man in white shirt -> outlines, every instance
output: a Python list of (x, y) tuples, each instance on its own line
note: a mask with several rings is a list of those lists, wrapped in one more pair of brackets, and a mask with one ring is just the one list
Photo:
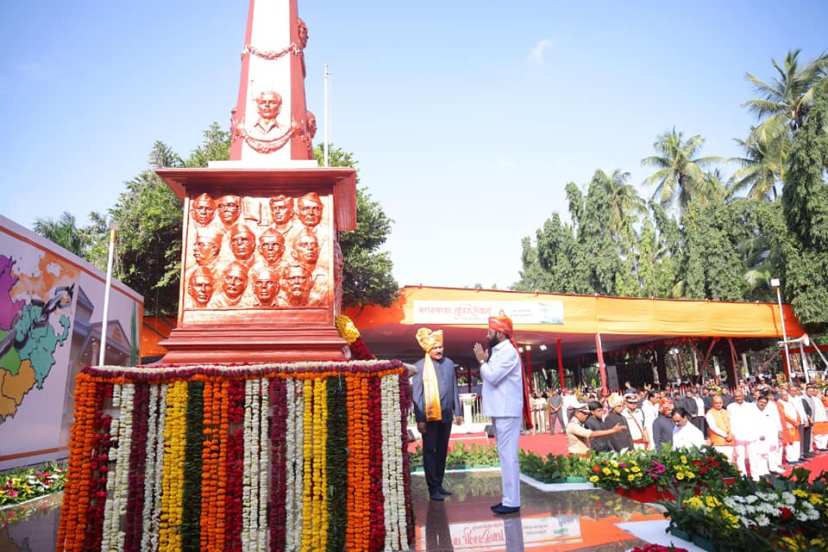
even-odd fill
[(758, 414), (755, 404), (745, 402), (744, 392), (738, 389), (734, 395), (734, 402), (728, 405), (727, 410), (730, 418), (731, 428), (734, 439), (734, 453), (736, 466), (742, 475), (747, 476), (746, 459), (749, 459), (750, 465), (761, 462), (755, 444), (759, 437), (757, 424)]
[(813, 384), (808, 384), (806, 392), (811, 401), (813, 425), (813, 439), (815, 448), (821, 452), (828, 448), (828, 418), (828, 414), (820, 396), (817, 386)]
[(651, 437), (648, 448), (653, 450), (654, 446), (654, 440), (652, 437), (654, 434), (653, 429), (653, 425), (659, 414), (659, 398), (657, 393), (653, 391), (649, 391), (646, 396), (646, 400), (643, 401), (641, 408), (644, 415), (644, 424), (648, 434)]
[[(519, 438), (521, 427), (521, 419), (524, 414), (525, 388), (519, 354), (511, 340), (513, 333), (512, 321), (504, 315), (489, 318), (489, 329), (487, 334), (490, 350), (486, 352), (479, 342), (475, 344), (473, 352), (480, 365), (480, 373), (483, 381), (482, 392), (482, 414), (491, 418), (494, 424), (502, 478), (502, 502), (492, 507), (494, 514), (508, 514), (520, 512), (520, 473), (518, 459)], [(531, 419), (526, 426), (531, 427)]]
[(762, 476), (767, 475), (771, 472), (783, 473), (781, 466), (777, 464), (777, 457), (776, 452), (779, 446), (779, 435), (782, 429), (776, 406), (771, 406), (767, 395), (760, 395), (755, 404), (759, 414), (758, 425), (758, 439), (755, 444), (756, 452), (751, 458), (750, 471), (754, 480), (758, 480)]
[(689, 413), (682, 407), (676, 407), (673, 412), (673, 420), (676, 425), (673, 434), (673, 449), (675, 450), (683, 448), (700, 447), (704, 446), (705, 442), (704, 435), (696, 426), (689, 422)]
[(579, 400), (578, 400), (574, 390), (563, 389), (562, 394), (562, 409), (561, 409), (564, 420), (564, 428), (568, 425), (569, 421), (569, 410), (580, 404)]

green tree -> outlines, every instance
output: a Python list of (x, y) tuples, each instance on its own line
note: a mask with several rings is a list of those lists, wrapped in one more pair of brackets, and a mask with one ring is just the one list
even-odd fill
[(718, 157), (698, 157), (705, 140), (699, 135), (692, 136), (685, 140), (683, 133), (674, 129), (659, 136), (653, 146), (657, 154), (641, 160), (642, 166), (656, 168), (655, 172), (644, 180), (645, 185), (656, 187), (652, 197), (663, 205), (668, 206), (678, 201), (679, 208), (683, 211), (694, 197), (705, 194), (706, 180), (704, 169), (720, 161)]
[[(399, 287), (392, 274), (393, 265), (389, 253), (381, 250), (390, 235), (392, 221), (364, 187), (359, 187), (357, 191), (357, 228), (353, 231), (340, 233), (339, 238), (345, 264), (343, 278), (343, 306), (362, 306), (372, 304), (388, 306), (397, 298)], [(358, 163), (351, 152), (347, 152), (336, 146), (329, 146), (329, 166), (358, 168)], [(323, 154), (321, 145), (314, 149), (315, 158), (321, 163)]]
[(729, 196), (733, 197), (737, 194), (747, 191), (747, 198), (769, 201), (777, 199), (777, 185), (784, 179), (784, 166), (787, 155), (788, 143), (786, 134), (769, 132), (765, 129), (753, 127), (747, 140), (736, 140), (745, 152), (742, 157), (731, 158), (730, 161), (741, 165), (730, 178), (728, 185)]
[[(744, 105), (763, 122), (760, 128), (768, 129), (777, 129), (787, 127), (796, 130), (802, 126), (805, 115), (814, 102), (816, 85), (824, 78), (828, 69), (828, 53), (823, 53), (803, 66), (800, 66), (799, 56), (802, 50), (796, 49), (788, 51), (781, 66), (775, 59), (771, 60), (777, 76), (769, 84), (750, 73), (746, 73), (746, 78), (753, 84), (755, 91), (762, 97), (749, 100)], [(776, 132), (771, 130), (771, 135)]]
[(82, 228), (78, 227), (75, 216), (68, 212), (63, 212), (58, 219), (38, 218), (34, 224), (34, 228), (35, 232), (57, 244), (76, 255), (81, 257), (85, 256), (88, 245), (88, 241)]
[(814, 99), (813, 105), (802, 124), (794, 139), (788, 161), (783, 192), (784, 215), (790, 238), (783, 246), (785, 261), (785, 292), (800, 321), (809, 326), (823, 329), (828, 327), (828, 183), (825, 178), (828, 167), (828, 89), (823, 88)]

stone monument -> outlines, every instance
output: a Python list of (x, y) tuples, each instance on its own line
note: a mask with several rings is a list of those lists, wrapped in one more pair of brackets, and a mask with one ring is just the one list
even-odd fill
[(231, 117), (232, 142), (229, 161), (211, 162), (207, 168), (163, 169), (156, 171), (184, 202), (181, 287), (177, 327), (163, 344), (168, 351), (161, 364), (228, 362), (345, 360), (346, 344), (335, 330), (334, 319), (341, 309), (342, 259), (336, 233), (356, 228), (356, 175), (354, 169), (319, 167), (313, 156), (312, 142), (316, 129), (316, 118), (306, 107), (304, 50), (308, 41), (308, 29), (297, 13), (297, 0), (251, 0), (244, 42), (238, 100)]

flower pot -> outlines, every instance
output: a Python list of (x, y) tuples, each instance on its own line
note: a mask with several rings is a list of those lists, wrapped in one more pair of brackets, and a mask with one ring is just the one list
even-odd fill
[(716, 548), (711, 540), (705, 537), (693, 533), (692, 538), (692, 542), (697, 546), (708, 552), (715, 552)]
[(616, 488), (615, 493), (639, 502), (646, 503), (656, 502), (664, 500), (672, 500), (674, 497), (668, 491), (660, 491), (654, 484), (647, 487), (639, 489), (634, 489)]
[(670, 535), (688, 542), (692, 542), (692, 538), (690, 534), (683, 530), (676, 527), (674, 527), (669, 530)]

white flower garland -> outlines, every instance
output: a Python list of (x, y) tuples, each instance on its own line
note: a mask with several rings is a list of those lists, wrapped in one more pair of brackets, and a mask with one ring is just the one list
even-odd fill
[(160, 391), (158, 403), (158, 415), (155, 460), (155, 471), (154, 478), (155, 482), (153, 492), (152, 517), (150, 525), (150, 543), (149, 550), (154, 551), (158, 550), (159, 540), (161, 505), (162, 487), (164, 464), (164, 450), (165, 446), (163, 429), (165, 426), (167, 403), (168, 385), (163, 383), (160, 387)]
[(259, 473), (259, 508), (258, 531), (258, 551), (267, 552), (268, 532), (269, 523), (267, 518), (270, 486), (269, 481), (270, 453), (269, 427), (268, 422), (270, 410), (269, 389), (269, 383), (268, 379), (261, 379), (260, 384), (261, 388), (259, 418), (260, 428), (259, 438), (260, 446)]
[[(242, 543), (250, 543), (251, 523), (253, 504), (251, 493), (252, 489), (252, 462), (253, 444), (251, 441), (251, 435), (253, 431), (253, 393), (252, 389), (253, 381), (248, 379), (245, 384), (244, 420), (243, 425), (243, 486), (242, 515), (243, 519), (242, 530)], [(256, 507), (259, 501), (255, 500)]]
[(395, 535), (399, 540), (399, 546), (394, 548), (403, 551), (409, 550), (404, 480), (403, 467), (403, 455), (401, 439), (402, 429), (399, 398), (400, 390), (400, 375), (393, 375), (386, 378), (389, 382), (388, 386), (390, 390), (389, 395), (390, 442), (389, 451), (393, 460), (390, 465), (391, 492), (395, 499), (393, 508), (397, 525)]
[(295, 442), (292, 461), (292, 467), (294, 471), (294, 487), (287, 492), (293, 492), (294, 497), (293, 502), (294, 511), (293, 532), (293, 541), (291, 551), (299, 550), (302, 545), (302, 537), (304, 510), (304, 497), (303, 493), (304, 481), (304, 426), (306, 422), (304, 418), (305, 402), (308, 398), (304, 397), (304, 385), (303, 380), (292, 380), (295, 390), (295, 404), (294, 408), (295, 426)]
[[(102, 529), (101, 551), (108, 552), (111, 548), (110, 544), (112, 537), (111, 527), (115, 516), (113, 509), (117, 499), (115, 491), (117, 476), (117, 462), (115, 470), (111, 466), (113, 452), (118, 459), (120, 451), (118, 447), (119, 443), (120, 429), (120, 416), (112, 416), (110, 426), (110, 435), (109, 464), (107, 474), (106, 491), (106, 495), (104, 507), (104, 517)], [(121, 385), (115, 384), (112, 389), (112, 395), (111, 400), (113, 409), (119, 409), (121, 400)]]
[(296, 433), (295, 398), (294, 388), (292, 380), (285, 380), (286, 394), (286, 415), (285, 456), (285, 510), (286, 514), (285, 525), (285, 547), (287, 551), (293, 550), (293, 541), (295, 530), (293, 523), (294, 517), (293, 513), (294, 509), (294, 480), (293, 461), (295, 454), (295, 437)]
[(141, 552), (149, 551), (149, 548), (155, 491), (157, 481), (154, 476), (156, 459), (155, 450), (157, 434), (157, 402), (159, 398), (159, 389), (157, 385), (149, 385), (149, 394), (147, 437), (145, 452), (146, 461), (145, 466), (144, 479), (145, 483), (143, 509), (143, 518), (145, 522), (141, 542)]
[(384, 499), (385, 550), (390, 550), (396, 547), (399, 540), (396, 534), (397, 525), (395, 521), (394, 502), (391, 490), (392, 486), (390, 480), (391, 466), (393, 462), (389, 448), (391, 440), (390, 430), (392, 426), (389, 413), (390, 408), (389, 401), (390, 396), (389, 377), (381, 379), (381, 418), (382, 440), (382, 491)]

